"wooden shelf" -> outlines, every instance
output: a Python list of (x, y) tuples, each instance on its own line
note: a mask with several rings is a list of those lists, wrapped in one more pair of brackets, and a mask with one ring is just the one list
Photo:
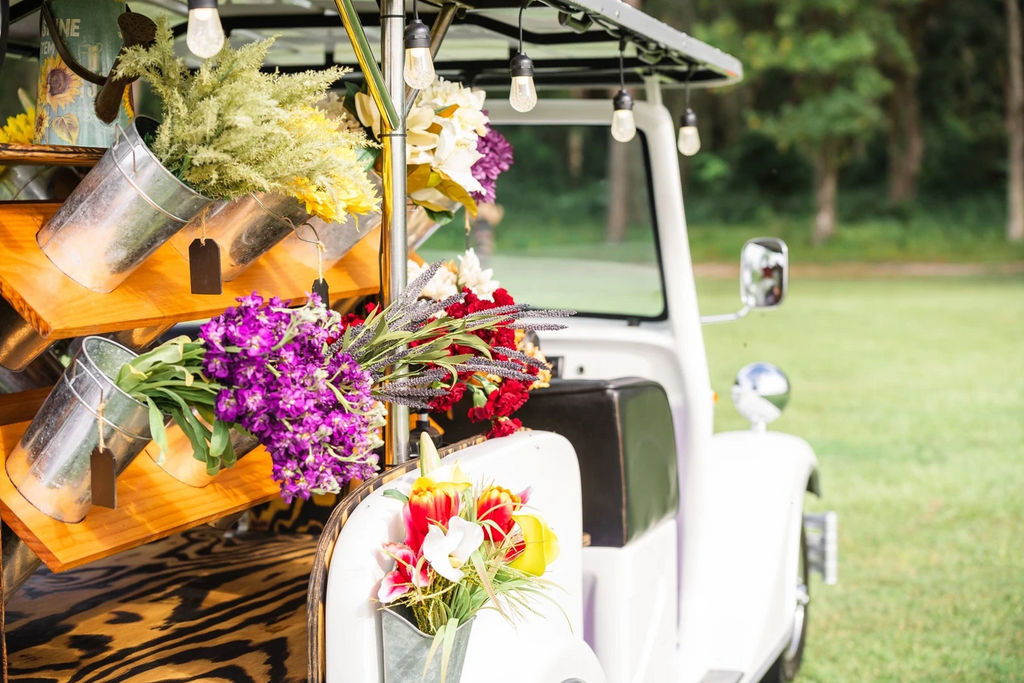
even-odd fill
[(23, 144), (0, 143), (0, 165), (8, 166), (13, 165), (36, 165), (90, 167), (94, 166), (106, 151), (105, 148), (69, 146)]
[[(83, 521), (77, 524), (59, 522), (39, 511), (23, 498), (8, 478), (5, 467), (0, 467), (0, 516), (52, 571), (61, 572), (188, 529), (274, 499), (279, 495), (279, 486), (271, 478), (271, 458), (264, 448), (258, 447), (239, 461), (234, 467), (223, 471), (206, 487), (196, 488), (181, 483), (163, 471), (146, 452), (140, 454), (117, 480), (119, 509), (92, 508)], [(6, 456), (18, 443), (29, 422), (0, 425), (0, 462), (5, 462)]]
[[(279, 248), (272, 250), (234, 281), (224, 283), (223, 295), (194, 295), (190, 293), (187, 262), (169, 244), (165, 244), (119, 287), (109, 294), (98, 294), (79, 285), (56, 268), (41, 251), (35, 240), (36, 231), (59, 209), (59, 203), (17, 203), (0, 205), (0, 292), (40, 335), (52, 341), (66, 338), (197, 320), (217, 315), (233, 304), (236, 298), (254, 292), (302, 303), (317, 274), (314, 267), (308, 267), (291, 258)], [(367, 295), (379, 291), (378, 249), (380, 235), (379, 229), (354, 247), (339, 264), (325, 273), (333, 299)]]

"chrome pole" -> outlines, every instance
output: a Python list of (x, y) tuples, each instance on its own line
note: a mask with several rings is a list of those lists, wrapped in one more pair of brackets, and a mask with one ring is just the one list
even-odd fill
[[(383, 224), (382, 241), (382, 292), (384, 305), (389, 306), (407, 285), (406, 202), (406, 140), (405, 117), (401, 116), (394, 127), (383, 116), (384, 131), (382, 135)], [(396, 112), (405, 112), (406, 87), (403, 74), (404, 60), (404, 33), (405, 25), (404, 0), (382, 0), (380, 4), (381, 12), (381, 55), (383, 80)], [(391, 466), (402, 464), (409, 459), (409, 408), (389, 403), (385, 445), (385, 464)]]

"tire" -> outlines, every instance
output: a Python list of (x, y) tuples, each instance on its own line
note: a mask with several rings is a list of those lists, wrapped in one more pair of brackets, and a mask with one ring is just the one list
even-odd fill
[[(764, 683), (788, 683), (796, 678), (801, 665), (808, 631), (809, 613), (809, 571), (806, 540), (803, 528), (801, 529), (797, 583), (797, 603), (794, 607), (793, 635), (776, 661), (761, 680)], [(797, 624), (799, 620), (799, 631), (797, 634)]]

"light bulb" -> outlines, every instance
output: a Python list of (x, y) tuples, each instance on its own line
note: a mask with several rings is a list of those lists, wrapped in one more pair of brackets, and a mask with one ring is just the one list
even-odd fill
[(429, 48), (415, 47), (406, 49), (405, 54), (404, 80), (409, 87), (420, 90), (424, 89), (431, 85), (435, 78), (435, 72)]
[(223, 47), (225, 40), (225, 36), (216, 6), (212, 7), (201, 7), (190, 9), (189, 14), (186, 38), (186, 43), (191, 52), (201, 58), (205, 59), (215, 56)]
[(430, 31), (424, 22), (415, 17), (406, 27), (404, 33), (405, 56), (404, 79), (407, 85), (411, 88), (421, 90), (431, 85), (435, 78), (435, 74), (430, 47), (431, 43)]
[(678, 138), (678, 149), (681, 154), (685, 156), (693, 156), (699, 152), (701, 144), (698, 129), (693, 126), (684, 126), (680, 128)]
[(682, 118), (681, 125), (678, 136), (678, 149), (681, 154), (685, 156), (693, 156), (699, 152), (701, 145), (699, 133), (697, 126), (697, 118), (695, 113), (691, 109), (687, 109)]
[(513, 76), (512, 81), (509, 98), (510, 105), (517, 111), (525, 113), (531, 111), (537, 105), (537, 94), (533, 77), (531, 76)]
[(613, 138), (620, 142), (629, 142), (636, 136), (636, 128), (634, 116), (632, 110), (626, 109), (614, 110), (611, 128), (611, 133)]
[(511, 89), (510, 87), (509, 102), (513, 109), (520, 112), (529, 112), (537, 105), (537, 94), (534, 81), (534, 68), (532, 60), (524, 53), (519, 52), (512, 59), (510, 63)]
[(626, 90), (620, 89), (613, 99), (613, 105), (614, 109), (611, 127), (611, 133), (614, 139), (620, 142), (629, 142), (635, 137), (636, 133), (635, 119), (632, 111), (634, 104), (632, 97)]

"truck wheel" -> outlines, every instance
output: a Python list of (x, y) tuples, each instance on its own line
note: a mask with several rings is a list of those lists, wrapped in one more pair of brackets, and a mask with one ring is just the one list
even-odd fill
[(807, 556), (807, 544), (803, 529), (801, 529), (800, 550), (797, 577), (796, 600), (792, 620), (791, 636), (785, 648), (779, 657), (763, 678), (761, 683), (787, 683), (795, 679), (801, 665), (807, 635), (810, 594), (809, 593), (809, 572)]

